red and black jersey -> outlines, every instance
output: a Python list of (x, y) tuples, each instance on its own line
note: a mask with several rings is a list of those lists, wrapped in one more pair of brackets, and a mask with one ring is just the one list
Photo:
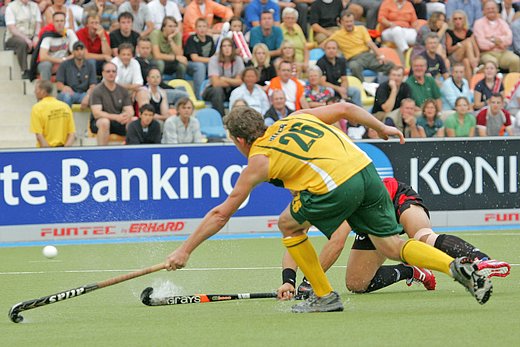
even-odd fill
[(429, 212), (424, 204), (423, 200), (420, 196), (413, 188), (406, 184), (398, 181), (394, 178), (384, 178), (383, 182), (389, 194), (394, 206), (396, 213), (397, 220), (399, 221), (400, 215), (407, 209), (412, 205), (418, 205), (422, 207), (425, 211), (429, 217)]

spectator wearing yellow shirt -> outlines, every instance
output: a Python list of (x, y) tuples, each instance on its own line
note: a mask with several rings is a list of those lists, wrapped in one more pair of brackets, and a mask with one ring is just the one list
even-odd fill
[(280, 26), (285, 41), (289, 41), (292, 43), (295, 50), (295, 61), (300, 64), (304, 67), (307, 67), (309, 62), (309, 52), (306, 46), (307, 41), (304, 34), (302, 29), (297, 23), (299, 15), (296, 9), (290, 7), (286, 7), (282, 13), (282, 22)]
[(322, 49), (327, 41), (331, 40), (335, 40), (344, 56), (348, 61), (352, 75), (363, 81), (363, 70), (366, 69), (387, 74), (394, 64), (392, 63), (385, 63), (384, 55), (380, 54), (378, 47), (373, 42), (366, 28), (362, 26), (354, 26), (354, 15), (347, 10), (342, 12), (340, 21), (341, 29), (336, 32), (322, 43)]
[(31, 132), (36, 135), (37, 147), (71, 147), (75, 139), (75, 126), (72, 111), (66, 103), (58, 100), (52, 96), (53, 90), (53, 83), (47, 80), (39, 80), (35, 85), (35, 92), (38, 102), (33, 107), (31, 113)]

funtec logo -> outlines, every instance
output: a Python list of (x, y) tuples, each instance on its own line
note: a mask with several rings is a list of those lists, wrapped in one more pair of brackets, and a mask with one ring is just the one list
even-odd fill
[(372, 160), (381, 179), (390, 177), (394, 177), (394, 173), (392, 165), (390, 160), (383, 151), (382, 151), (377, 147), (373, 145), (365, 143), (356, 143), (360, 149), (364, 151)]

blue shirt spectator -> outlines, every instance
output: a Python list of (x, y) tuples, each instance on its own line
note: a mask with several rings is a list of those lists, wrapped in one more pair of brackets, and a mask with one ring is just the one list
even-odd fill
[(280, 23), (280, 8), (278, 4), (272, 0), (252, 0), (246, 8), (244, 17), (246, 26), (248, 31), (254, 26), (258, 26), (260, 21), (261, 15), (264, 11), (272, 11), (274, 20), (275, 22)]
[[(282, 30), (278, 27), (274, 26), (271, 31), (269, 35), (265, 36), (262, 27), (258, 26), (251, 29), (250, 36), (250, 44), (251, 50), (257, 43), (264, 43), (268, 47), (270, 52), (272, 57), (273, 55), (273, 51), (279, 50), (283, 39), (283, 35)], [(279, 53), (274, 55), (279, 55)]]
[(449, 0), (446, 4), (446, 18), (451, 18), (454, 10), (461, 10), (465, 12), (467, 17), (469, 27), (472, 28), (474, 21), (482, 17), (482, 5), (481, 0)]
[(513, 35), (513, 48), (514, 52), (518, 55), (520, 55), (520, 17), (514, 21), (511, 25), (511, 27)]
[(472, 103), (473, 97), (472, 93), (470, 90), (468, 81), (462, 77), (465, 75), (465, 69), (463, 65), (458, 63), (453, 66), (452, 71), (452, 76), (443, 82), (441, 89), (442, 107), (443, 111), (450, 110), (455, 110), (455, 102), (458, 97), (466, 97)]

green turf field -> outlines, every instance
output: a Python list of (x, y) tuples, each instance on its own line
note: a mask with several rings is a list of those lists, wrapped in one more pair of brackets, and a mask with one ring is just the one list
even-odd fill
[[(404, 281), (378, 292), (362, 295), (349, 294), (345, 289), (344, 278), (347, 251), (329, 274), (332, 284), (341, 294), (346, 308), (343, 313), (295, 314), (290, 312), (291, 302), (278, 302), (273, 299), (266, 299), (156, 307), (145, 307), (139, 300), (140, 291), (149, 286), (164, 291), (169, 288), (179, 294), (261, 292), (273, 290), (280, 284), (280, 265), (283, 248), (279, 239), (208, 241), (193, 254), (186, 269), (175, 272), (159, 272), (58, 303), (23, 312), (25, 322), (16, 325), (7, 318), (8, 309), (16, 303), (102, 280), (161, 262), (178, 243), (146, 243), (69, 246), (59, 246), (60, 255), (54, 260), (47, 260), (41, 254), (41, 247), (0, 248), (0, 312), (4, 312), (0, 325), (0, 346), (316, 346), (486, 346), (520, 346), (520, 255), (518, 251), (520, 231), (488, 231), (457, 234), (496, 258), (510, 262), (513, 270), (507, 279), (493, 278), (494, 292), (489, 302), (481, 306), (458, 284), (443, 274), (437, 273), (438, 290), (429, 292), (418, 286), (407, 287)], [(314, 245), (321, 247), (324, 237), (312, 238)], [(349, 236), (348, 249), (353, 241)]]

